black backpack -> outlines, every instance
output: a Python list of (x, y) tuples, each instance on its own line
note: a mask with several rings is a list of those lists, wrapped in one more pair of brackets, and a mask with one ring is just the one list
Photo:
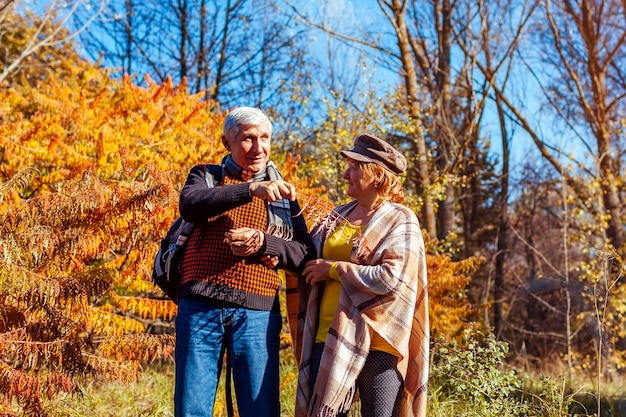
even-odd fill
[[(185, 221), (182, 217), (178, 217), (170, 227), (166, 235), (161, 241), (160, 247), (155, 257), (152, 274), (153, 281), (173, 302), (178, 303), (179, 289), (181, 278), (179, 267), (184, 255), (187, 242), (195, 227), (195, 224)], [(218, 165), (205, 165), (205, 179), (208, 187), (212, 188), (221, 182), (222, 174), (222, 167)]]

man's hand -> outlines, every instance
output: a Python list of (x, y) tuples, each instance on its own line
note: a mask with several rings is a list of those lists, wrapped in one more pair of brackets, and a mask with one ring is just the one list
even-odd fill
[(296, 198), (296, 191), (294, 185), (282, 180), (274, 180), (270, 181), (259, 181), (250, 183), (250, 194), (254, 197), (261, 198), (271, 203), (280, 199), (287, 198), (293, 202)]
[(306, 265), (303, 271), (303, 274), (307, 283), (314, 285), (318, 282), (326, 280), (329, 276), (330, 269), (334, 261), (326, 259), (315, 259), (306, 263)]
[(232, 229), (228, 232), (225, 233), (225, 241), (229, 246), (234, 255), (243, 257), (255, 254), (263, 247), (265, 237), (264, 233), (256, 229), (244, 227), (245, 228)]

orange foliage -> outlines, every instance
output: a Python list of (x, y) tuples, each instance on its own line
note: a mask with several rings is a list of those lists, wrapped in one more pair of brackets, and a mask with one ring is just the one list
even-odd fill
[(126, 380), (136, 378), (142, 362), (172, 355), (173, 337), (145, 334), (150, 320), (170, 321), (175, 313), (175, 305), (164, 298), (151, 281), (151, 263), (160, 239), (177, 213), (178, 193), (190, 166), (202, 162), (219, 162), (224, 151), (221, 144), (222, 115), (213, 112), (209, 103), (197, 95), (188, 95), (185, 85), (174, 87), (170, 81), (157, 85), (147, 78), (145, 88), (134, 85), (127, 77), (118, 84), (108, 79), (103, 72), (88, 67), (76, 70), (75, 76), (61, 81), (51, 77), (34, 88), (26, 85), (0, 89), (0, 163), (0, 358), (0, 390), (5, 410), (14, 402), (34, 413), (44, 413), (41, 402), (57, 393), (75, 391), (74, 378), (95, 374)]
[(459, 337), (467, 326), (466, 319), (470, 316), (471, 306), (466, 296), (465, 291), (471, 279), (468, 274), (479, 266), (482, 261), (480, 258), (471, 258), (461, 261), (453, 262), (447, 254), (428, 254), (427, 259), (429, 306), (431, 336), (436, 337), (442, 336), (448, 339)]

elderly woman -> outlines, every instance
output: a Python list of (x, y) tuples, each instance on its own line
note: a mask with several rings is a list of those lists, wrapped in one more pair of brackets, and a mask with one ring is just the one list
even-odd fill
[(300, 307), (306, 306), (306, 313), (301, 312), (296, 343), (300, 366), (296, 404), (296, 417), (346, 415), (357, 395), (360, 399), (362, 417), (409, 416), (425, 416), (429, 357), (429, 331), (425, 250), (419, 222), (414, 212), (402, 204), (404, 196), (398, 175), (406, 170), (406, 161), (403, 155), (386, 142), (372, 135), (365, 134), (357, 137), (352, 150), (340, 152), (347, 161), (347, 168), (343, 176), (348, 184), (347, 194), (354, 200), (335, 209), (312, 233), (319, 258), (308, 262), (303, 272), (305, 279), (300, 285)]

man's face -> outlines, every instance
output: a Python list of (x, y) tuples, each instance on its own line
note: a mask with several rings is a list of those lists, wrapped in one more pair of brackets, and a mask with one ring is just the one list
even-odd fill
[(245, 170), (252, 172), (258, 172), (263, 168), (269, 159), (271, 143), (271, 135), (270, 124), (266, 122), (258, 126), (248, 125), (244, 125), (240, 126), (237, 135), (228, 142), (224, 136), (223, 141), (226, 147), (230, 152), (235, 163)]

